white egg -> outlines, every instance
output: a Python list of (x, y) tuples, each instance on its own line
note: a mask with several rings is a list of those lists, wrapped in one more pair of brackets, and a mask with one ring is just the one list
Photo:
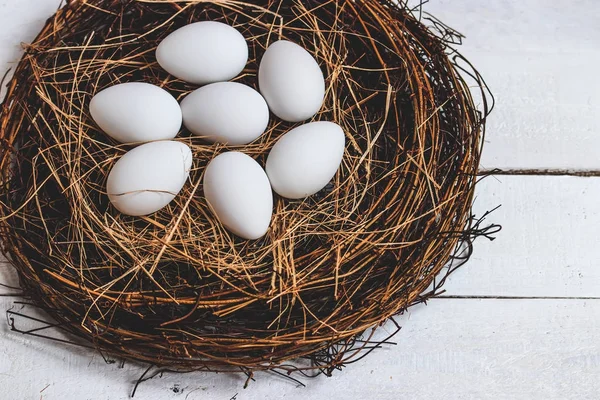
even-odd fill
[(178, 103), (174, 97), (162, 88), (147, 83), (131, 82), (116, 85), (103, 90), (96, 94), (90, 102), (90, 112), (93, 119), (103, 131), (116, 140), (123, 143), (145, 142), (171, 139), (176, 136), (182, 126), (182, 114)]
[(192, 163), (192, 153), (190, 148), (185, 144), (173, 141), (159, 141), (145, 144), (131, 150), (115, 163), (109, 175), (107, 182), (107, 192), (111, 202), (118, 210), (127, 215), (138, 216), (151, 214), (168, 205), (182, 189), (188, 178)]
[(187, 25), (175, 31), (166, 37), (159, 45), (156, 51), (156, 58), (161, 67), (171, 74), (180, 79), (195, 84), (202, 85), (210, 83), (230, 80), (235, 77), (244, 69), (248, 59), (248, 46), (242, 34), (231, 26), (223, 23), (211, 21), (204, 21)]
[(261, 61), (259, 69), (259, 82), (260, 90), (267, 102), (272, 112), (281, 119), (291, 122), (299, 122), (311, 118), (322, 108), (325, 92), (325, 83), (322, 71), (314, 58), (303, 48), (292, 42), (282, 40), (274, 43), (268, 47)]
[(238, 152), (225, 152), (214, 158), (207, 167), (203, 181), (204, 195), (220, 222), (233, 233), (243, 238), (252, 240), (257, 239), (265, 235), (269, 227), (273, 210), (273, 196), (269, 181), (262, 167), (248, 155)]
[(313, 122), (293, 129), (280, 138), (269, 154), (266, 165), (266, 171), (274, 191), (283, 197), (291, 199), (300, 199), (316, 193), (325, 187), (335, 175), (341, 163), (345, 148), (345, 136), (341, 126), (331, 122)]
[(242, 84), (231, 82), (220, 82), (205, 86), (193, 92), (184, 99), (181, 104), (184, 124), (194, 134), (205, 137), (208, 141), (232, 145), (240, 145), (250, 143), (263, 134), (269, 123), (269, 109), (263, 97), (256, 91), (250, 87)]

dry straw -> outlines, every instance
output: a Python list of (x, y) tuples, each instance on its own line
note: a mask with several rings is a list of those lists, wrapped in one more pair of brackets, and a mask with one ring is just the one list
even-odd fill
[[(487, 103), (480, 76), (448, 44), (459, 36), (432, 18), (429, 23), (438, 29), (437, 36), (406, 8), (386, 0), (274, 0), (232, 1), (72, 0), (49, 20), (16, 69), (1, 110), (1, 169), (0, 226), (5, 252), (17, 269), (25, 296), (50, 314), (60, 328), (91, 342), (100, 351), (174, 370), (319, 370), (326, 373), (358, 358), (372, 345), (358, 336), (435, 293), (429, 289), (444, 266), (468, 255), (472, 238), (482, 234), (470, 213), (478, 169)], [(95, 126), (87, 111), (91, 96), (115, 83), (140, 81), (161, 85), (180, 100), (195, 88), (170, 76), (157, 65), (154, 54), (158, 42), (175, 29), (197, 20), (219, 20), (240, 29), (250, 45), (250, 62), (238, 81), (257, 88), (257, 65), (269, 43), (284, 38), (302, 45), (316, 57), (327, 78), (326, 102), (317, 119), (339, 122), (348, 136), (343, 166), (328, 188), (303, 202), (276, 198), (272, 227), (265, 239), (247, 242), (231, 235), (214, 218), (202, 195), (202, 174), (208, 162), (226, 148), (211, 145), (185, 131), (177, 139), (191, 146), (196, 160), (188, 183), (170, 207), (142, 219), (122, 215), (109, 205), (104, 189), (108, 171), (130, 147), (113, 142)], [(241, 149), (261, 162), (278, 138), (294, 126), (273, 118), (266, 135)], [(477, 110), (464, 77), (469, 77), (480, 96), (481, 112)]]

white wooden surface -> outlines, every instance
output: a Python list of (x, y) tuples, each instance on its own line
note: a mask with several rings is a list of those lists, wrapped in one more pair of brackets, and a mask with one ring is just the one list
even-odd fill
[[(505, 227), (495, 242), (479, 241), (472, 261), (448, 280), (446, 298), (432, 300), (427, 306), (417, 306), (399, 320), (404, 328), (395, 338), (398, 345), (385, 348), (329, 378), (309, 380), (305, 389), (275, 377), (261, 375), (245, 390), (242, 377), (205, 374), (167, 375), (141, 385), (135, 398), (148, 399), (325, 399), (485, 399), (496, 400), (599, 399), (600, 387), (600, 304), (600, 178), (541, 176), (497, 176), (488, 178), (479, 186), (476, 209), (480, 214), (501, 204), (502, 208), (489, 218)], [(595, 0), (432, 0), (424, 8), (468, 36), (462, 51), (479, 67), (497, 97), (498, 107), (490, 120), (488, 142), (483, 162), (484, 168), (521, 169), (585, 170), (600, 171), (600, 123), (595, 120), (600, 110), (600, 79), (597, 74), (600, 57), (600, 3)], [(0, 399), (126, 399), (143, 368), (137, 365), (108, 365), (97, 355), (10, 333), (0, 322)], [(19, 59), (19, 42), (30, 40), (57, 6), (59, 0), (0, 0), (0, 71)], [(9, 267), (0, 264), (0, 282), (12, 282), (13, 278)], [(0, 298), (0, 314), (12, 306), (14, 298)]]
[(503, 225), (502, 231), (493, 242), (483, 240), (476, 242), (474, 255), (467, 266), (450, 275), (444, 288), (452, 295), (463, 296), (556, 297), (600, 297), (600, 253), (598, 237), (600, 230), (600, 178), (586, 178), (566, 176), (492, 176), (483, 180), (478, 187), (475, 208), (476, 214), (481, 215), (495, 205), (502, 206), (488, 218)]
[(496, 112), (490, 117), (488, 143), (482, 162), (484, 168), (527, 169), (531, 168), (600, 170), (600, 126), (596, 119), (600, 112), (600, 79), (597, 74), (600, 61), (600, 3), (596, 0), (430, 0), (425, 9), (467, 37), (462, 51), (484, 75), (498, 102)]

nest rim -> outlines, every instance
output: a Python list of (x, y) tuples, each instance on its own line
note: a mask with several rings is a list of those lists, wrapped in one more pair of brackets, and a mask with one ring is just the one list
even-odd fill
[[(0, 199), (0, 222), (5, 252), (16, 268), (26, 296), (60, 323), (60, 328), (93, 344), (98, 350), (163, 367), (184, 370), (252, 370), (320, 371), (328, 374), (357, 358), (358, 350), (368, 348), (369, 340), (356, 340), (361, 334), (436, 294), (428, 289), (445, 266), (467, 260), (462, 250), (481, 234), (471, 212), (488, 107), (482, 77), (449, 45), (455, 32), (445, 26), (437, 36), (413, 16), (405, 4), (397, 6), (386, 0), (349, 2), (345, 0), (292, 2), (297, 10), (283, 10), (278, 0), (261, 0), (251, 5), (237, 0), (201, 1), (92, 0), (71, 1), (54, 16), (28, 48), (13, 77), (1, 109), (0, 127), (3, 149), (0, 165), (4, 189)], [(230, 235), (198, 203), (188, 216), (185, 204), (201, 185), (202, 162), (196, 165), (181, 199), (155, 219), (131, 220), (110, 210), (99, 184), (78, 187), (84, 176), (105, 176), (110, 166), (129, 147), (115, 144), (96, 129), (85, 108), (93, 93), (123, 79), (143, 77), (180, 97), (194, 88), (173, 78), (147, 62), (158, 40), (184, 23), (220, 14), (224, 20), (249, 29), (253, 59), (239, 80), (242, 84), (256, 82), (256, 62), (272, 36), (317, 44), (310, 50), (327, 72), (328, 91), (325, 108), (314, 120), (330, 118), (344, 127), (350, 139), (341, 171), (327, 190), (316, 198), (298, 202), (277, 201), (271, 232), (265, 240), (243, 241)], [(106, 260), (121, 260), (114, 252), (145, 248), (166, 258), (140, 269), (135, 290), (104, 290), (115, 270), (128, 277), (134, 261), (106, 269)], [(174, 246), (177, 230), (168, 230), (175, 219), (191, 226), (194, 218), (208, 225), (193, 235), (207, 236), (197, 243), (216, 243), (218, 257), (190, 251), (184, 234)], [(266, 135), (243, 150), (260, 159), (281, 134), (298, 125), (272, 121)], [(209, 146), (186, 134), (177, 139), (189, 144), (203, 162), (226, 149), (222, 146)], [(114, 9), (133, 23), (136, 17), (146, 25), (128, 27), (94, 45), (94, 36), (115, 28)], [(93, 263), (81, 255), (92, 253), (88, 247), (73, 245), (78, 236), (113, 246), (108, 255), (99, 250)], [(483, 112), (476, 108), (464, 74), (474, 79), (483, 95)], [(75, 150), (90, 156), (77, 173), (69, 165), (73, 141)], [(94, 231), (100, 227), (119, 238), (152, 233), (145, 241), (114, 239)], [(358, 54), (346, 65), (350, 54), (371, 49), (368, 69)], [(354, 257), (356, 247), (366, 247), (361, 260), (343, 263), (344, 256)], [(366, 170), (378, 172), (377, 184), (364, 184)], [(334, 26), (340, 7), (344, 9), (344, 30)], [(298, 243), (315, 243), (308, 253), (296, 253)], [(386, 82), (384, 86), (362, 87), (376, 76)], [(68, 225), (56, 221), (66, 209), (71, 211)], [(274, 315), (269, 309), (279, 301), (278, 308), (291, 310)], [(288, 361), (306, 358), (310, 363), (291, 366)], [(191, 260), (207, 260), (201, 272)], [(277, 26), (275, 21), (287, 19), (298, 24)], [(93, 18), (99, 19), (91, 36), (88, 25)], [(90, 77), (72, 73), (83, 66)], [(51, 167), (39, 173), (40, 159)], [(64, 90), (71, 83), (81, 95)], [(144, 17), (155, 10), (162, 19)], [(177, 275), (163, 272), (176, 265)], [(344, 95), (355, 103), (346, 104), (339, 99)], [(395, 142), (402, 151), (386, 149)], [(94, 75), (90, 68), (110, 71)], [(333, 47), (346, 43), (345, 53)], [(201, 336), (193, 325), (203, 323)], [(114, 24), (101, 29), (103, 19)], [(261, 311), (266, 319), (252, 320)], [(260, 18), (245, 9), (252, 6)], [(401, 190), (393, 186), (402, 178)], [(340, 74), (349, 76), (340, 84)], [(402, 65), (408, 73), (397, 73)], [(238, 276), (228, 275), (232, 267)]]

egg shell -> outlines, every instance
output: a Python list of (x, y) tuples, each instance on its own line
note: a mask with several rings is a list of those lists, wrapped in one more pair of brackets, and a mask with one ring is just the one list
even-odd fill
[(248, 60), (248, 46), (242, 34), (230, 25), (213, 21), (203, 21), (184, 26), (167, 36), (158, 46), (156, 52), (156, 58), (161, 67), (171, 74), (180, 79), (198, 85), (230, 80), (242, 72)]
[(213, 159), (206, 168), (203, 183), (204, 195), (219, 220), (228, 230), (245, 239), (253, 240), (264, 236), (268, 230), (273, 212), (273, 195), (269, 181), (263, 169), (254, 159), (247, 155), (239, 152), (227, 152), (221, 154)]
[(239, 83), (229, 82), (219, 82), (202, 87), (188, 95), (181, 103), (184, 125), (194, 134), (205, 137), (208, 141), (232, 145), (240, 145), (250, 143), (263, 134), (269, 123), (269, 109), (263, 97), (251, 87)]
[(293, 129), (281, 137), (270, 152), (266, 165), (266, 171), (274, 191), (283, 197), (291, 199), (299, 199), (315, 194), (326, 186), (335, 175), (341, 163), (345, 147), (345, 136), (341, 126), (331, 122), (313, 122)]
[(133, 216), (141, 216), (151, 214), (168, 205), (182, 189), (188, 178), (192, 163), (192, 153), (190, 148), (185, 144), (173, 141), (160, 141), (144, 144), (129, 151), (114, 164), (107, 181), (107, 192), (112, 205), (122, 213)]
[(119, 142), (124, 143), (145, 142), (171, 139), (176, 136), (182, 126), (182, 112), (176, 99), (167, 91), (151, 84), (138, 82), (130, 82), (109, 87), (96, 94), (90, 102), (90, 114), (99, 127), (107, 134)]
[(259, 87), (272, 112), (281, 119), (291, 122), (300, 122), (311, 118), (321, 109), (325, 94), (325, 82), (322, 71), (314, 58), (302, 47), (292, 42), (282, 40), (274, 43), (268, 47), (261, 61), (259, 69)]

